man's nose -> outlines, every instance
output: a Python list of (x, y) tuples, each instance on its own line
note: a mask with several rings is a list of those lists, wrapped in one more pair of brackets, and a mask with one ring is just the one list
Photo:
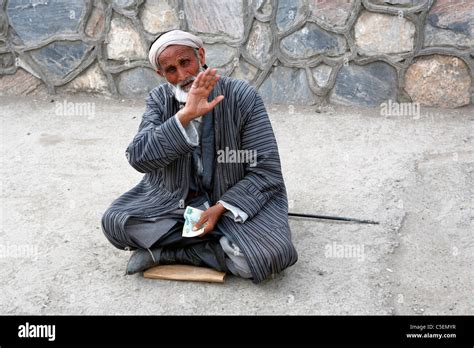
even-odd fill
[(178, 80), (180, 83), (184, 81), (190, 76), (188, 76), (189, 74), (184, 70), (186, 69), (178, 68)]

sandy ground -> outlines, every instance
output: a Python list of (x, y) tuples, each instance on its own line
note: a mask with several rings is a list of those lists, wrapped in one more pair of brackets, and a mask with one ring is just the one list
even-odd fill
[(65, 100), (55, 96), (54, 101), (29, 98), (0, 98), (2, 161), (1, 165), (0, 298), (0, 314), (398, 314), (419, 315), (442, 314), (474, 314), (474, 248), (472, 207), (474, 158), (473, 136), (474, 106), (456, 110), (422, 109), (419, 116), (381, 116), (379, 109), (327, 108), (315, 113), (315, 108), (269, 106), (268, 110), (277, 138), (292, 211), (373, 219), (381, 225), (366, 225), (318, 220), (291, 219), (294, 243), (299, 253), (299, 261), (292, 267), (259, 285), (231, 276), (222, 284), (148, 280), (139, 275), (124, 276), (129, 252), (118, 250), (108, 243), (100, 228), (100, 217), (112, 200), (135, 185), (143, 176), (128, 165), (123, 152), (136, 132), (144, 107), (144, 102), (67, 97), (66, 102), (91, 103), (94, 112), (63, 113), (59, 104)]

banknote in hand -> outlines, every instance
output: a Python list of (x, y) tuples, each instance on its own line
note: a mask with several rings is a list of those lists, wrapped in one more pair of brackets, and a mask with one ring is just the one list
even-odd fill
[(203, 224), (202, 227), (195, 231), (193, 231), (193, 228), (199, 220), (203, 212), (202, 210), (188, 206), (187, 206), (184, 213), (185, 222), (184, 223), (182, 234), (183, 237), (194, 237), (199, 235), (203, 233), (206, 225), (207, 225), (207, 223)]

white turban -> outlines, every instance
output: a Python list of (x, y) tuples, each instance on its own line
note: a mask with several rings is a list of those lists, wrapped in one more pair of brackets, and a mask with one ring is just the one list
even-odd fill
[(203, 41), (198, 37), (194, 35), (184, 31), (178, 30), (173, 30), (166, 33), (161, 36), (155, 41), (150, 49), (148, 57), (151, 64), (156, 71), (158, 68), (157, 63), (159, 55), (169, 46), (174, 45), (181, 45), (188, 46), (197, 49), (203, 47)]

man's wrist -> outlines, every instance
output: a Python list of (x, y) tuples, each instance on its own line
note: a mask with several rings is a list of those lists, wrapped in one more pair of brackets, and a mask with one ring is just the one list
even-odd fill
[(215, 204), (216, 208), (217, 206), (221, 215), (225, 213), (228, 210), (219, 202)]
[(186, 108), (184, 108), (177, 112), (177, 117), (181, 124), (185, 127), (190, 123), (193, 118), (185, 109)]

